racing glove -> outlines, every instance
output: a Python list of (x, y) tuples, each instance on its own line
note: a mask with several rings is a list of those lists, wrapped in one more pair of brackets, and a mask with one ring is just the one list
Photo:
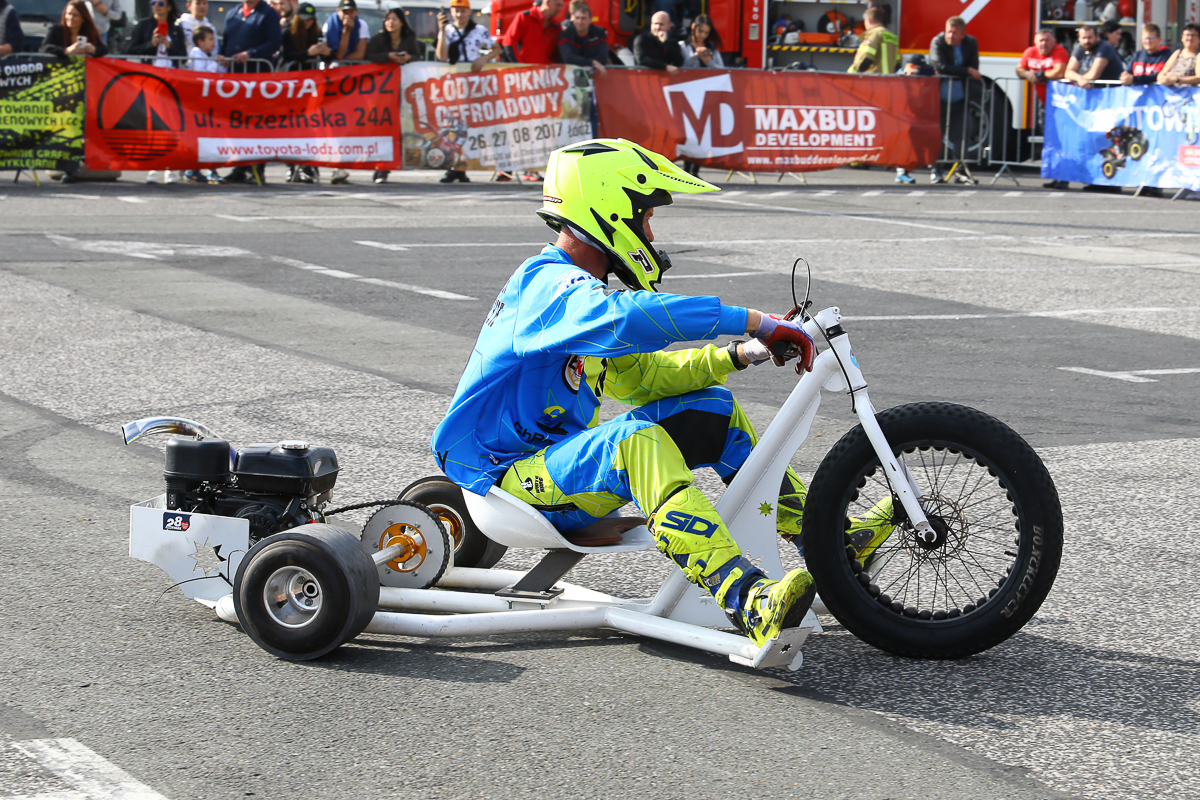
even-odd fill
[(756, 339), (761, 341), (769, 350), (776, 365), (781, 366), (792, 357), (798, 357), (796, 368), (798, 374), (811, 370), (815, 356), (815, 345), (811, 337), (795, 322), (763, 313), (759, 327), (753, 334)]

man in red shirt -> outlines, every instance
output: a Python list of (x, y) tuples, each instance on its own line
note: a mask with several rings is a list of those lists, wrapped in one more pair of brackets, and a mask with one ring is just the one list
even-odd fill
[(543, 0), (543, 3), (519, 14), (513, 19), (501, 40), (501, 44), (510, 49), (516, 62), (526, 64), (551, 64), (560, 62), (558, 39), (562, 21), (553, 19), (563, 10), (564, 0)]
[(1044, 27), (1035, 36), (1035, 44), (1024, 51), (1016, 69), (1017, 76), (1033, 84), (1040, 101), (1044, 106), (1046, 96), (1046, 82), (1063, 78), (1071, 55), (1061, 45), (1057, 44), (1053, 30)]

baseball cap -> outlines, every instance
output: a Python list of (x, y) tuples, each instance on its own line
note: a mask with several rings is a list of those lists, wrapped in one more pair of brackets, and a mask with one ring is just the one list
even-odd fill
[(449, 4), (451, 8), (465, 8), (470, 9), (471, 5), (470, 0), (450, 0), (450, 4)]
[(297, 9), (297, 15), (302, 19), (308, 20), (309, 19), (315, 19), (315, 7), (310, 3), (305, 2), (300, 4)]
[(336, 8), (340, 11), (357, 11), (357, 5), (355, 0), (341, 0)]

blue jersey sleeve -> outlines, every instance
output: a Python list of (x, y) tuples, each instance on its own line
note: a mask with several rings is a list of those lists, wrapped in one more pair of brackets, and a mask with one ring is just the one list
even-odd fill
[(520, 271), (515, 275), (517, 299), (512, 331), (514, 351), (520, 354), (532, 352), (605, 357), (657, 350), (675, 342), (710, 339), (723, 334), (733, 335), (745, 333), (747, 309), (723, 305), (718, 297), (693, 297), (644, 291), (616, 291), (578, 267), (556, 259), (537, 268)]

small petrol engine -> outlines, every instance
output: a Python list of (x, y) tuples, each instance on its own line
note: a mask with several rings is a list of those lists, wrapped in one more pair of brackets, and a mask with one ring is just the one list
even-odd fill
[(311, 445), (302, 441), (284, 441), (277, 444), (254, 444), (234, 450), (227, 441), (219, 438), (172, 438), (166, 443), (166, 464), (164, 472), (167, 509), (248, 519), (251, 545), (264, 537), (307, 523), (325, 521), (321, 510), (329, 500), (339, 469), (337, 458), (332, 448)]

